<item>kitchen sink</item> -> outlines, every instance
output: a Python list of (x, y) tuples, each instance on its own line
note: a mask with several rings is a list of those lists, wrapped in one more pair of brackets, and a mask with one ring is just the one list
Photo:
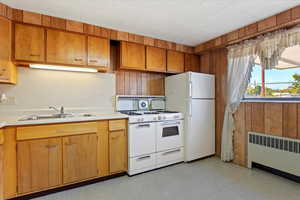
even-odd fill
[(56, 114), (52, 115), (33, 115), (19, 119), (18, 121), (27, 121), (36, 120), (51, 119), (57, 119), (66, 118), (73, 117), (73, 115), (71, 114)]

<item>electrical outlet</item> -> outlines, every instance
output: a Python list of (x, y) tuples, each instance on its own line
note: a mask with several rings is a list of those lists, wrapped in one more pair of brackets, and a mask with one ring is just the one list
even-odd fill
[(4, 101), (0, 101), (0, 105), (16, 105), (16, 101), (15, 97), (11, 96), (6, 97), (6, 100)]

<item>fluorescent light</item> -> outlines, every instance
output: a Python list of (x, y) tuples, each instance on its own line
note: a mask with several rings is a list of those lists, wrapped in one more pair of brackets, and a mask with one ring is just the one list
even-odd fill
[(90, 68), (76, 67), (62, 66), (56, 65), (52, 65), (36, 64), (29, 64), (30, 68), (41, 69), (54, 70), (67, 71), (84, 72), (89, 72), (93, 73), (97, 72), (97, 69)]

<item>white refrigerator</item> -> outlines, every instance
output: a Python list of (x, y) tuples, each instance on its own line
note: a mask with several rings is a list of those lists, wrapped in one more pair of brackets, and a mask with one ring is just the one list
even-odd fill
[(190, 72), (170, 76), (165, 78), (166, 102), (166, 109), (172, 111), (179, 111), (183, 113), (185, 122), (184, 130), (185, 160), (187, 162), (209, 156), (215, 154), (215, 79), (214, 75)]

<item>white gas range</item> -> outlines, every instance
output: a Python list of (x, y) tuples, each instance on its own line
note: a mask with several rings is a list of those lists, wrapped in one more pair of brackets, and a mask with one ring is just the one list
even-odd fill
[[(184, 161), (183, 132), (183, 115), (178, 112), (164, 110), (164, 97), (126, 97), (118, 97), (117, 102), (117, 109), (124, 114), (129, 115), (128, 140), (128, 145), (129, 149), (128, 154), (129, 158), (128, 174), (132, 175), (158, 168), (180, 162)], [(119, 101), (127, 101), (123, 103)]]

